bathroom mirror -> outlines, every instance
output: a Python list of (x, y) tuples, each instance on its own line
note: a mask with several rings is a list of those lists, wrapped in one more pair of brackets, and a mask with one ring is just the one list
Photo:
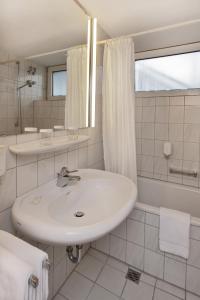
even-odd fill
[[(91, 112), (94, 112), (94, 105), (95, 97), (92, 103), (89, 99), (92, 92), (89, 86), (91, 67), (92, 62), (88, 55), (88, 32), (92, 35), (91, 29), (88, 31), (88, 17), (74, 1), (58, 0), (56, 4), (51, 1), (43, 0), (38, 2), (40, 11), (36, 8), (35, 1), (31, 1), (19, 0), (17, 4), (13, 3), (11, 4), (4, 2), (3, 8), (0, 13), (0, 24), (1, 28), (0, 37), (2, 42), (0, 48), (0, 135), (7, 135), (20, 134), (25, 132), (25, 128), (35, 128), (39, 129), (54, 128), (56, 125), (58, 129), (71, 127), (82, 128), (91, 126)], [(23, 16), (20, 12), (20, 6), (27, 7), (27, 15)], [(16, 25), (23, 17), (23, 29)], [(31, 23), (33, 24), (31, 38), (29, 32)], [(12, 8), (12, 15), (9, 13)]]

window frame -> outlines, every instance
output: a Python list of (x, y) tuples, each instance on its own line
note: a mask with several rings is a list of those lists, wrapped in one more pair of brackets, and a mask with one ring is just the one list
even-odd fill
[(66, 65), (64, 64), (61, 65), (51, 66), (47, 68), (47, 100), (65, 100), (66, 96), (54, 96), (52, 95), (53, 87), (52, 82), (53, 84), (52, 77), (54, 76), (52, 76), (54, 72), (65, 71), (67, 71)]
[[(156, 49), (141, 51), (136, 52), (135, 55), (135, 61), (137, 61), (147, 59), (157, 58), (176, 55), (183, 54), (198, 52), (200, 52), (200, 42), (195, 42), (195, 43), (179, 45), (176, 46), (166, 47)], [(200, 88), (195, 88), (191, 89), (183, 89), (171, 90), (149, 91), (135, 91), (136, 95), (140, 97), (159, 96), (157, 97), (162, 96), (187, 95), (200, 95)], [(135, 86), (135, 76), (134, 78), (134, 88)]]

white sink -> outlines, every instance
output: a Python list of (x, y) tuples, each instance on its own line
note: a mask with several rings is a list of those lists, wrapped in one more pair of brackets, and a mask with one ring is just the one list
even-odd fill
[[(134, 183), (126, 177), (109, 172), (91, 169), (81, 169), (76, 174), (81, 176), (81, 180), (73, 185), (62, 188), (56, 187), (56, 179), (47, 184), (40, 187), (17, 199), (12, 209), (12, 215), (15, 227), (24, 234), (35, 240), (50, 244), (72, 245), (81, 244), (95, 240), (101, 237), (112, 230), (124, 220), (132, 210), (136, 201), (137, 189)], [(78, 212), (85, 214), (81, 217), (74, 216)]]

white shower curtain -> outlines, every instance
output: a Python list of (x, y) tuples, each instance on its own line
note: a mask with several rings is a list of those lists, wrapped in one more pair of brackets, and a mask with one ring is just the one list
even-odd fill
[(88, 47), (84, 46), (79, 48), (69, 50), (67, 54), (67, 92), (65, 110), (65, 128), (73, 127), (77, 128), (81, 128), (86, 126), (86, 96), (87, 74), (87, 48)]
[(136, 158), (135, 122), (135, 109), (134, 84), (134, 47), (132, 39), (126, 39), (122, 38), (117, 40), (109, 41), (106, 43), (104, 51), (103, 70), (103, 137), (104, 153), (105, 169), (109, 171), (119, 173), (128, 177), (136, 183), (137, 179)]

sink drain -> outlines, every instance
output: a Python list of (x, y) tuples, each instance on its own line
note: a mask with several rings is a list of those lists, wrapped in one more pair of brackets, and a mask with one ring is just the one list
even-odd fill
[(79, 218), (84, 216), (84, 212), (80, 211), (76, 211), (78, 212), (75, 212), (74, 216), (76, 217), (80, 217)]

